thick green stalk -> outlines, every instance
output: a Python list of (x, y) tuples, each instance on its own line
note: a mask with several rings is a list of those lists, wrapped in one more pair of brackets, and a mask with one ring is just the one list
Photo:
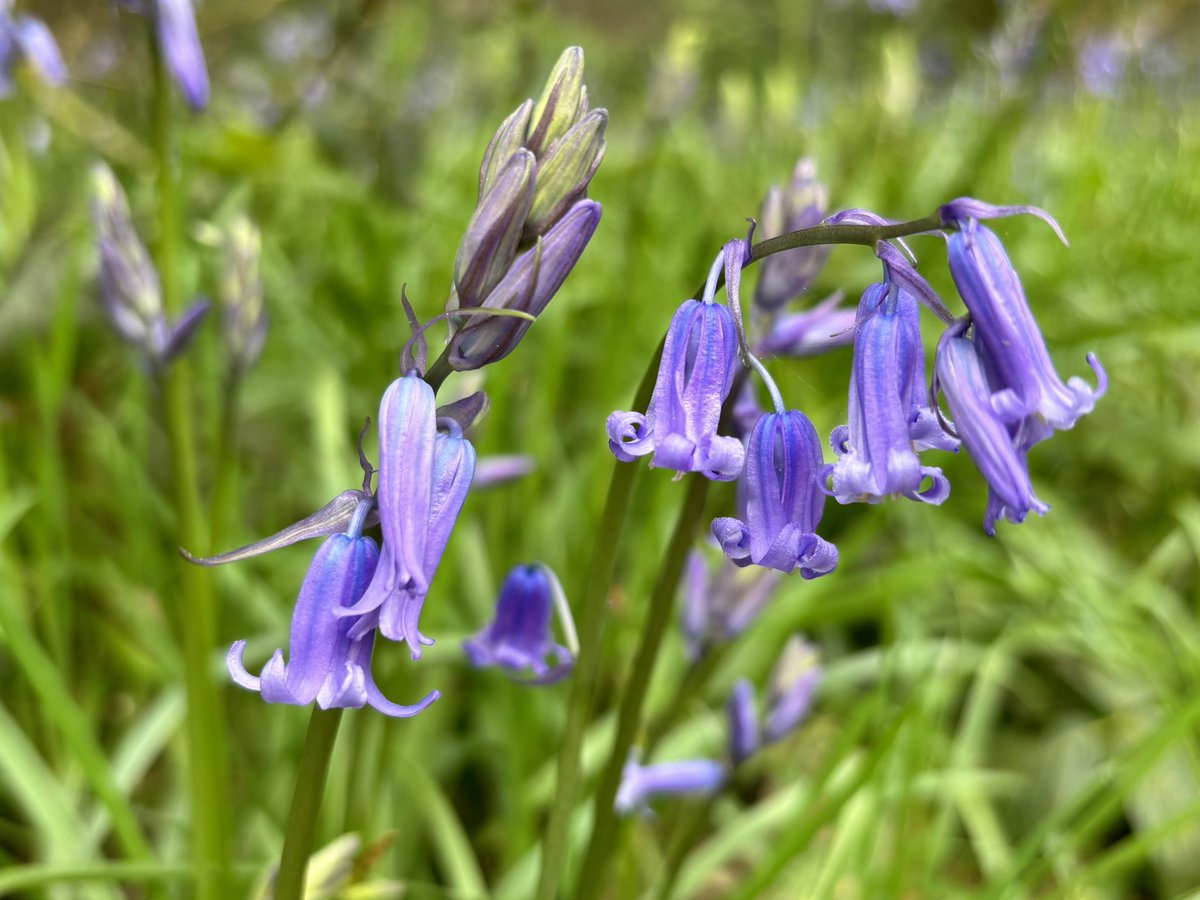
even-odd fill
[[(229, 861), (226, 746), (219, 690), (208, 671), (209, 654), (216, 645), (215, 604), (210, 580), (202, 570), (179, 562), (181, 579), (179, 618), (182, 629), (187, 710), (186, 734), (190, 765), (196, 898), (218, 900), (229, 895), (225, 883)], [(180, 546), (201, 547), (209, 541), (198, 492), (192, 423), (189, 368), (184, 357), (167, 366), (160, 377)], [(158, 172), (158, 202), (159, 230), (156, 261), (161, 281), (164, 312), (171, 319), (181, 308), (178, 279), (178, 201), (173, 162), (171, 93), (163, 57), (152, 26), (151, 43), (154, 60), (154, 133)]]
[(216, 448), (216, 467), (213, 479), (213, 493), (210, 508), (210, 541), (206, 551), (215, 552), (223, 545), (228, 545), (229, 537), (227, 530), (234, 505), (237, 469), (237, 436), (241, 389), (241, 379), (237, 373), (230, 371), (223, 385)]
[(671, 617), (677, 585), (704, 509), (710, 480), (692, 473), (688, 491), (653, 589), (647, 621), (643, 624), (641, 641), (619, 706), (616, 735), (593, 802), (593, 827), (590, 841), (574, 896), (585, 899), (598, 896), (605, 881), (605, 871), (616, 840), (618, 824), (614, 804), (625, 763), (639, 728), (642, 710), (660, 647)]
[(274, 892), (274, 900), (299, 900), (303, 896), (307, 862), (310, 854), (331, 757), (343, 711), (339, 708), (324, 710), (314, 707), (310, 720), (297, 773), (297, 778), (287, 822), (279, 869)]
[[(583, 594), (583, 605), (578, 630), (580, 652), (572, 678), (566, 724), (560, 746), (556, 789), (549, 819), (544, 832), (537, 900), (550, 900), (556, 895), (565, 859), (570, 816), (579, 792), (581, 777), (581, 752), (602, 654), (602, 639), (609, 586), (612, 579), (620, 535), (625, 520), (636, 470), (634, 466), (614, 460), (612, 473)], [(643, 376), (631, 408), (644, 409), (651, 395), (662, 350), (661, 342)]]

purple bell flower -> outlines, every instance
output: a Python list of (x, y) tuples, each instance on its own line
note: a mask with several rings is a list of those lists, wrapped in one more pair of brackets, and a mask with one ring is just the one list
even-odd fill
[(26, 60), (43, 82), (56, 87), (62, 86), (67, 79), (68, 73), (55, 39), (49, 29), (42, 21), (28, 16), (12, 17), (9, 13), (9, 3), (0, 3), (0, 100), (12, 93), (12, 73), (19, 61)]
[[(864, 292), (859, 307), (852, 378), (849, 393), (849, 424), (835, 428), (829, 440), (838, 460), (824, 470), (833, 477), (832, 495), (841, 503), (862, 502), (876, 503), (893, 494), (937, 505), (949, 496), (949, 483), (939, 468), (920, 465), (916, 451), (932, 445), (953, 450), (958, 444), (937, 426), (936, 418), (925, 403), (924, 362), (917, 303), (911, 294), (894, 284), (875, 284)], [(932, 483), (922, 491), (921, 484), (927, 477)]]
[[(421, 645), (433, 642), (420, 633), (418, 625), (423, 603), (473, 479), (476, 453), (454, 418), (436, 418), (434, 394), (430, 386), (413, 372), (393, 382), (382, 399), (379, 417), (380, 452), (377, 496), (383, 536), (383, 547), (375, 576), (359, 602), (337, 613), (344, 616), (365, 616), (351, 631), (351, 637), (359, 637), (373, 626), (366, 614), (378, 609), (378, 629), (387, 639), (407, 641), (415, 660), (421, 656)], [(449, 430), (439, 434), (439, 426)]]
[[(623, 463), (653, 453), (652, 465), (682, 472), (699, 472), (711, 479), (723, 481), (735, 480), (742, 468), (745, 454), (740, 440), (716, 434), (723, 404), (729, 393), (738, 363), (738, 337), (731, 308), (714, 302), (717, 278), (727, 252), (732, 252), (728, 246), (718, 255), (710, 273), (703, 300), (687, 299), (675, 313), (666, 336), (655, 388), (646, 413), (616, 411), (607, 418), (610, 451)], [(740, 277), (740, 265), (727, 266), (727, 279)], [(736, 285), (731, 285), (730, 297), (736, 295)]]
[(191, 0), (156, 0), (156, 20), (158, 39), (168, 67), (189, 106), (194, 110), (202, 110), (208, 105), (210, 88), (206, 64), (196, 25), (195, 16)]
[(1053, 367), (1042, 335), (1031, 312), (1019, 278), (997, 236), (977, 220), (1026, 212), (1047, 220), (1061, 237), (1057, 224), (1045, 211), (1032, 207), (998, 207), (963, 197), (939, 208), (943, 221), (952, 229), (947, 238), (951, 274), (975, 325), (976, 340), (993, 393), (992, 408), (1004, 422), (1016, 425), (1015, 442), (1025, 450), (1055, 432), (1071, 428), (1081, 416), (1091, 411), (1107, 388), (1107, 375), (1093, 353), (1086, 357), (1098, 380), (1094, 389), (1081, 378), (1072, 376), (1064, 385)]
[(811, 711), (813, 696), (822, 676), (816, 648), (800, 636), (792, 636), (782, 651), (771, 676), (764, 736), (767, 743), (776, 742), (795, 730)]
[(855, 311), (840, 306), (844, 295), (839, 290), (809, 310), (780, 316), (772, 321), (770, 329), (755, 348), (756, 355), (765, 356), (808, 357), (822, 354), (838, 347), (851, 343), (854, 339)]
[(760, 614), (780, 584), (782, 576), (778, 572), (760, 569), (745, 571), (722, 557), (717, 569), (711, 576), (703, 553), (693, 550), (686, 561), (683, 581), (682, 628), (689, 658), (694, 661), (702, 657), (708, 648), (731, 640), (743, 632)]
[(761, 737), (754, 689), (752, 684), (746, 679), (739, 679), (731, 693), (727, 706), (730, 753), (735, 766), (754, 755), (761, 746)]
[(283, 651), (278, 649), (257, 678), (248, 673), (243, 663), (244, 639), (233, 643), (226, 660), (232, 678), (239, 686), (259, 692), (266, 702), (307, 705), (315, 700), (321, 708), (370, 706), (392, 717), (408, 717), (422, 711), (441, 695), (435, 690), (415, 705), (405, 706), (388, 701), (375, 685), (370, 666), (375, 631), (369, 628), (360, 639), (349, 636), (354, 621), (337, 616), (336, 611), (352, 606), (361, 596), (375, 572), (379, 554), (374, 541), (357, 533), (365, 516), (365, 511), (351, 528), (351, 534), (331, 535), (318, 549), (301, 588), (292, 619), (289, 646), (289, 660), (285, 663)]
[(743, 518), (724, 517), (713, 520), (712, 531), (727, 557), (740, 566), (755, 564), (790, 573), (798, 567), (803, 577), (812, 578), (831, 572), (837, 565), (837, 548), (814, 533), (822, 514), (825, 497), (819, 481), (823, 458), (819, 439), (810, 421), (800, 411), (764, 414), (755, 426), (749, 440), (742, 495)]
[[(545, 565), (518, 565), (509, 573), (501, 587), (494, 620), (476, 636), (463, 643), (464, 650), (474, 667), (496, 666), (531, 684), (549, 684), (559, 681), (570, 673), (574, 664), (574, 656), (571, 651), (553, 641), (552, 622), (557, 599), (560, 610), (565, 608), (565, 599), (554, 575)], [(548, 665), (546, 659), (550, 654), (555, 657), (554, 665)]]
[(943, 392), (950, 407), (958, 434), (989, 486), (989, 496), (984, 527), (987, 534), (994, 535), (996, 520), (1003, 518), (1015, 523), (1021, 523), (1030, 511), (1043, 515), (1049, 508), (1034, 495), (1027, 467), (1024, 449), (1014, 443), (1012, 429), (997, 412), (996, 396), (985, 374), (984, 363), (975, 340), (961, 335), (961, 328), (948, 330), (939, 342), (935, 365), (936, 372), (935, 387)]
[(702, 759), (676, 761), (642, 766), (632, 752), (622, 772), (622, 779), (613, 804), (618, 814), (647, 813), (650, 798), (660, 795), (684, 795), (691, 794), (706, 795), (714, 792), (725, 782), (726, 770), (722, 765), (712, 760)]

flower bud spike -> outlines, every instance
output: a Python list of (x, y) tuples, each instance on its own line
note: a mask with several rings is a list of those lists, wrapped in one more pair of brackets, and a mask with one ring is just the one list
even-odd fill
[(512, 264), (535, 194), (534, 175), (538, 168), (533, 154), (524, 149), (517, 149), (504, 164), (491, 187), (481, 200), (473, 214), (456, 255), (454, 270), (454, 285), (458, 302), (470, 308), (481, 305)]
[(588, 185), (603, 159), (606, 147), (605, 134), (608, 118), (606, 109), (598, 109), (590, 112), (557, 141), (538, 162), (532, 200), (524, 226), (524, 241), (543, 233), (553, 225), (573, 203), (586, 195)]
[(533, 100), (527, 100), (504, 120), (490, 142), (481, 165), (479, 187), (478, 202), (482, 202), (483, 198), (491, 189), (499, 172), (517, 150), (522, 149), (533, 105)]
[(554, 142), (574, 124), (582, 99), (584, 65), (584, 51), (576, 45), (564, 50), (551, 73), (542, 94), (532, 112), (525, 146), (540, 158)]

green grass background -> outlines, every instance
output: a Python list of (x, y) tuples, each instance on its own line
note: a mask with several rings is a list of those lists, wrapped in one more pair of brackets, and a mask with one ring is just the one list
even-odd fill
[[(339, 3), (208, 0), (198, 16), (214, 82), (213, 108), (197, 117), (178, 109), (188, 228), (183, 274), (190, 294), (214, 293), (220, 258), (196, 237), (244, 211), (262, 226), (270, 338), (244, 388), (237, 444), (238, 510), (211, 551), (268, 535), (358, 483), (354, 438), (392, 376), (407, 332), (398, 298), (403, 284), (422, 318), (441, 311), (459, 238), (475, 202), (478, 164), (494, 126), (540, 84), (564, 45), (584, 46), (591, 104), (609, 109), (608, 153), (591, 189), (605, 216), (577, 271), (515, 355), (485, 372), (493, 410), (477, 431), (480, 453), (531, 453), (539, 470), (523, 482), (471, 495), (439, 574), (422, 624), (439, 642), (415, 665), (401, 647), (381, 647), (374, 669), (386, 694), (405, 703), (438, 686), (444, 698), (413, 721), (351, 711), (344, 723), (325, 800), (320, 842), (354, 831), (381, 850), (355, 880), (403, 882), (412, 897), (528, 896), (569, 688), (528, 689), (466, 665), (459, 642), (487, 620), (498, 582), (514, 563), (544, 559), (579, 596), (611, 466), (602, 419), (625, 407), (676, 305), (700, 283), (714, 254), (802, 154), (814, 158), (833, 203), (910, 219), (959, 194), (1048, 208), (1072, 241), (1068, 250), (1030, 217), (997, 222), (1063, 375), (1083, 373), (1089, 349), (1109, 367), (1110, 393), (1087, 418), (1032, 453), (1029, 468), (1051, 514), (983, 536), (984, 485), (968, 457), (940, 454), (954, 492), (944, 507), (828, 505), (821, 532), (842, 550), (838, 573), (811, 583), (792, 578), (679, 714), (655, 759), (722, 753), (724, 697), (739, 675), (762, 684), (787, 636), (799, 630), (820, 643), (827, 672), (811, 722), (756, 763), (752, 779), (711, 806), (666, 800), (657, 819), (626, 826), (610, 896), (650, 896), (672, 837), (704, 815), (674, 896), (868, 897), (1179, 897), (1200, 885), (1200, 470), (1200, 122), (1197, 14), (1189, 3), (920, 3), (908, 17), (877, 13), (861, 2)], [(32, 84), (0, 108), (0, 890), (52, 897), (187, 895), (188, 813), (181, 656), (175, 630), (179, 568), (159, 400), (133, 353), (102, 320), (87, 202), (90, 163), (105, 157), (119, 172), (146, 240), (155, 242), (143, 23), (97, 2), (22, 4), (54, 27), (76, 80), (63, 92)], [(276, 856), (308, 713), (226, 686), (224, 697), (232, 752), (229, 797), (241, 897)], [(681, 489), (665, 471), (640, 471), (612, 595), (599, 716), (586, 741), (589, 772), (598, 766)], [(212, 676), (224, 684), (223, 653), (239, 637), (257, 661), (285, 642), (291, 605), (312, 549), (299, 547), (213, 573), (220, 604)], [(770, 365), (785, 396), (825, 433), (844, 420), (849, 351)], [(213, 321), (188, 357), (204, 497), (214, 472), (223, 357)], [(1076, 71), (1085, 40), (1115, 33), (1130, 46), (1124, 76), (1109, 97), (1087, 92)], [(854, 298), (878, 273), (869, 251), (837, 248), (811, 296), (841, 287)], [(651, 688), (650, 720), (669, 710), (686, 666), (678, 635), (670, 635)], [(124, 815), (152, 844), (153, 862), (130, 864), (112, 824)], [(913, 241), (930, 281), (953, 298), (940, 240)], [(710, 512), (729, 510), (733, 490), (715, 489)]]

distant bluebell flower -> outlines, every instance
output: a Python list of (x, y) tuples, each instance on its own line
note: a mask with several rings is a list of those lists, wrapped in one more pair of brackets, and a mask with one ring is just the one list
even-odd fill
[(832, 572), (837, 564), (837, 548), (814, 533), (822, 514), (825, 497), (818, 480), (823, 466), (821, 444), (811, 423), (801, 412), (792, 410), (781, 413), (767, 413), (760, 418), (750, 437), (743, 480), (742, 518), (723, 517), (713, 520), (712, 532), (726, 555), (739, 566), (755, 564), (790, 573), (798, 568), (805, 579)]
[[(801, 159), (796, 165), (790, 182), (785, 189), (773, 184), (764, 200), (758, 224), (760, 237), (767, 239), (789, 232), (812, 227), (821, 224), (827, 205), (827, 189), (816, 177), (816, 167), (811, 159)], [(760, 262), (760, 273), (754, 296), (754, 304), (762, 310), (775, 311), (808, 290), (824, 265), (831, 248), (828, 244), (794, 248), (765, 258)]]
[(648, 802), (652, 797), (660, 795), (708, 795), (716, 791), (725, 782), (726, 770), (722, 765), (712, 760), (702, 759), (675, 761), (642, 766), (632, 752), (622, 772), (622, 778), (614, 803), (615, 810), (622, 815), (648, 812)]
[(227, 666), (235, 684), (260, 692), (266, 702), (307, 706), (315, 700), (321, 708), (371, 706), (387, 715), (399, 717), (411, 716), (427, 708), (440, 694), (435, 690), (414, 706), (397, 705), (385, 698), (374, 683), (370, 665), (375, 631), (371, 629), (357, 639), (350, 637), (353, 620), (336, 616), (336, 611), (350, 607), (359, 599), (375, 572), (379, 555), (374, 541), (358, 533), (366, 514), (359, 514), (349, 533), (330, 536), (318, 549), (301, 588), (292, 619), (289, 646), (289, 660), (285, 663), (283, 651), (278, 649), (257, 678), (248, 673), (242, 660), (246, 641), (235, 641), (227, 655)]
[(533, 457), (522, 454), (510, 454), (485, 457), (478, 459), (472, 483), (472, 489), (491, 487), (529, 476), (537, 467)]
[[(433, 642), (419, 632), (419, 618), (423, 603), (474, 475), (475, 451), (454, 419), (436, 419), (433, 389), (413, 372), (393, 382), (382, 398), (379, 416), (380, 451), (377, 496), (384, 543), (376, 573), (360, 602), (337, 613), (344, 616), (365, 616), (350, 632), (356, 638), (372, 627), (365, 615), (378, 609), (378, 629), (387, 639), (407, 641), (414, 659), (421, 656), (421, 645)], [(447, 433), (439, 433), (439, 426), (449, 429)]]
[(747, 679), (739, 679), (731, 693), (727, 706), (730, 751), (733, 762), (737, 765), (755, 754), (761, 746), (761, 733), (753, 685)]
[(939, 208), (942, 219), (951, 230), (947, 238), (951, 273), (973, 321), (977, 343), (993, 394), (992, 407), (1002, 420), (1015, 426), (1015, 442), (1025, 450), (1059, 430), (1070, 429), (1083, 414), (1089, 413), (1107, 388), (1107, 375), (1093, 353), (1086, 357), (1099, 382), (1094, 389), (1079, 377), (1071, 377), (1064, 386), (1051, 361), (1043, 337), (1032, 314), (1018, 276), (997, 236), (977, 220), (1026, 212), (1043, 218), (1062, 236), (1056, 222), (1045, 212), (1034, 207), (997, 207), (968, 198), (960, 198)]
[(1129, 51), (1124, 41), (1118, 33), (1109, 35), (1094, 35), (1086, 39), (1078, 51), (1077, 70), (1084, 86), (1091, 94), (1102, 97), (1111, 97), (1116, 94), (1123, 76)]
[(778, 572), (761, 569), (745, 571), (723, 558), (711, 576), (703, 554), (693, 549), (686, 562), (683, 582), (682, 629), (689, 657), (695, 662), (711, 647), (731, 640), (740, 634), (758, 617), (780, 585), (782, 576)]
[(42, 21), (28, 16), (12, 17), (9, 11), (10, 5), (7, 1), (0, 4), (0, 99), (10, 96), (13, 89), (13, 72), (19, 62), (26, 61), (43, 81), (55, 87), (63, 85), (68, 77), (67, 70), (52, 34)]
[(162, 371), (191, 341), (209, 308), (208, 300), (195, 301), (173, 324), (165, 316), (158, 273), (134, 227), (125, 193), (109, 168), (101, 163), (94, 167), (92, 178), (93, 195), (92, 214), (99, 249), (101, 298), (107, 318), (121, 336), (140, 349), (155, 370)]
[(788, 641), (780, 655), (770, 679), (764, 736), (767, 743), (778, 741), (793, 731), (810, 713), (814, 693), (822, 677), (816, 648), (800, 636), (793, 636)]
[(844, 295), (839, 290), (809, 310), (782, 315), (772, 320), (768, 332), (755, 347), (756, 354), (766, 356), (804, 357), (819, 355), (841, 346), (852, 343), (854, 339), (855, 310), (840, 307)]
[(984, 527), (987, 534), (993, 535), (995, 522), (1002, 518), (1015, 523), (1021, 523), (1030, 511), (1043, 515), (1049, 508), (1034, 495), (1027, 467), (1024, 449), (1014, 444), (1011, 428), (997, 412), (996, 396), (985, 373), (984, 363), (975, 340), (962, 335), (961, 328), (948, 330), (939, 343), (935, 364), (936, 373), (935, 386), (945, 394), (959, 437), (989, 485), (989, 495)]
[[(464, 650), (475, 667), (497, 666), (529, 683), (547, 684), (559, 681), (570, 673), (574, 664), (574, 657), (570, 650), (553, 641), (552, 622), (556, 605), (556, 591), (561, 597), (561, 590), (553, 573), (543, 564), (517, 566), (509, 573), (501, 587), (494, 620), (476, 636), (463, 643)], [(548, 665), (546, 661), (551, 654), (554, 658), (554, 665)]]
[(223, 235), (224, 265), (221, 282), (222, 332), (231, 367), (240, 377), (248, 372), (260, 355), (266, 339), (268, 320), (263, 299), (263, 287), (260, 273), (261, 237), (258, 227), (245, 216), (238, 216)]
[(735, 479), (743, 467), (744, 451), (740, 440), (716, 434), (722, 407), (731, 387), (738, 363), (738, 341), (734, 318), (729, 307), (714, 302), (716, 282), (727, 251), (723, 250), (714, 262), (702, 300), (687, 299), (676, 311), (666, 335), (655, 388), (646, 413), (616, 411), (608, 417), (607, 428), (610, 450), (623, 463), (653, 453), (652, 465), (682, 472), (699, 472), (711, 479), (726, 481)]
[(202, 110), (208, 105), (210, 88), (206, 64), (196, 24), (192, 0), (118, 0), (123, 6), (140, 15), (153, 17), (157, 40), (167, 66), (190, 107), (195, 110)]
[[(941, 432), (925, 400), (924, 361), (916, 299), (895, 284), (876, 284), (865, 290), (859, 306), (853, 367), (849, 393), (849, 423), (834, 429), (829, 441), (838, 459), (825, 469), (833, 478), (832, 494), (840, 503), (877, 502), (892, 494), (937, 505), (949, 496), (949, 483), (939, 468), (920, 465), (916, 451), (930, 444), (953, 450), (958, 442)], [(921, 484), (927, 477), (932, 483), (922, 491)]]

